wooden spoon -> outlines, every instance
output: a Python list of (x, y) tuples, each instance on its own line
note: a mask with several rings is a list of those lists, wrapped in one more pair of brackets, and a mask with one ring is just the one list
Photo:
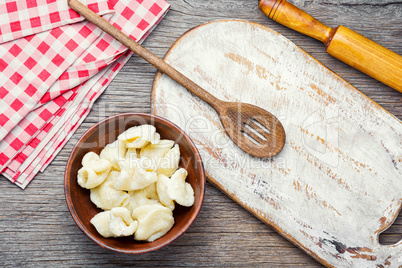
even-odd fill
[(69, 6), (88, 20), (97, 26), (161, 71), (214, 108), (218, 114), (225, 130), (231, 139), (244, 151), (252, 156), (264, 158), (275, 156), (281, 151), (285, 143), (285, 134), (283, 126), (277, 118), (267, 111), (254, 105), (236, 102), (226, 102), (218, 99), (203, 89), (171, 66), (110, 24), (77, 0), (68, 0)]

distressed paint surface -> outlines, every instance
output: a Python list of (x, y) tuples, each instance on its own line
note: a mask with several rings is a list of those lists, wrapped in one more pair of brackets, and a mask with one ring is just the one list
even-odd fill
[(153, 113), (167, 118), (183, 128), (192, 138), (200, 151), (210, 181), (251, 212), (325, 265), (340, 267), (399, 267), (402, 263), (402, 241), (392, 246), (381, 246), (378, 241), (378, 234), (391, 224), (401, 208), (402, 196), (402, 123), (393, 116), (278, 33), (257, 24), (238, 21), (217, 21), (198, 27), (182, 36), (173, 46), (164, 59), (215, 96), (223, 100), (240, 101), (254, 104), (269, 111), (279, 118), (285, 129), (287, 137), (286, 145), (280, 154), (270, 159), (258, 159), (245, 154), (226, 135), (214, 110), (166, 76), (157, 74), (153, 90)]

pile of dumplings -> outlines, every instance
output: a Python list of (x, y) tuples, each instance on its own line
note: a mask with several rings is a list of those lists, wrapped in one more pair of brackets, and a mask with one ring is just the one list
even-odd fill
[(179, 168), (180, 154), (179, 146), (170, 140), (162, 140), (153, 125), (141, 125), (127, 130), (119, 136), (116, 141), (106, 146), (99, 155), (93, 152), (87, 153), (82, 160), (82, 167), (78, 172), (78, 184), (82, 187), (90, 190), (90, 199), (97, 207), (105, 210), (92, 217), (91, 222), (102, 237), (118, 237), (134, 235), (135, 240), (152, 242), (166, 234), (174, 224), (173, 212), (176, 203), (183, 206), (190, 207), (194, 202), (194, 191), (189, 183), (185, 182), (188, 172), (183, 168)]

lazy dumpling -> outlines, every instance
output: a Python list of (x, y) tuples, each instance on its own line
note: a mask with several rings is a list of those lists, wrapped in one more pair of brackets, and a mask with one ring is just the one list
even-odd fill
[(156, 187), (156, 183), (157, 182), (153, 183), (145, 188), (144, 189), (144, 190), (146, 193), (147, 198), (158, 200), (159, 199), (158, 196)]
[(148, 144), (142, 148), (141, 147), (140, 155), (141, 157), (156, 158), (160, 158), (166, 155), (169, 151), (174, 145), (174, 142), (171, 140), (160, 140), (160, 142), (156, 144), (151, 144), (153, 143)]
[(180, 152), (179, 147), (177, 144), (171, 149), (159, 160), (157, 172), (158, 174), (162, 174), (168, 177), (172, 176), (172, 175), (178, 168), (179, 163), (180, 159)]
[(114, 185), (116, 189), (128, 191), (132, 191), (142, 189), (148, 186), (157, 181), (157, 176), (156, 172), (152, 171), (148, 171), (144, 169), (141, 165), (140, 159), (135, 159), (131, 161), (127, 158), (123, 161), (120, 161), (119, 163), (121, 170), (121, 172)]
[(160, 139), (160, 135), (156, 132), (156, 128), (154, 126), (150, 125), (140, 125), (142, 126), (138, 126), (130, 128), (120, 135), (119, 134), (118, 140), (122, 141), (128, 149), (129, 148), (140, 148), (147, 144), (149, 142), (153, 144), (155, 144), (159, 143)]
[(154, 205), (145, 205), (141, 206), (134, 210), (133, 215), (133, 219), (138, 220), (138, 227), (135, 233), (134, 238), (137, 240), (143, 240), (151, 242), (161, 237), (167, 233), (172, 227), (174, 223), (173, 213), (170, 209), (161, 205), (156, 204)]
[(79, 170), (77, 175), (78, 183), (81, 187), (88, 189), (94, 188), (102, 183), (106, 178), (112, 166), (108, 160), (102, 159), (97, 154), (93, 152), (89, 152), (83, 157), (82, 162), (83, 167)]
[(111, 237), (113, 237), (113, 235), (110, 230), (110, 216), (111, 212), (109, 211), (104, 211), (95, 215), (90, 221), (93, 226), (94, 224), (94, 226), (100, 235), (106, 238)]
[(140, 154), (141, 162), (142, 166), (148, 170), (153, 171), (158, 171), (159, 166), (163, 165), (164, 162), (165, 168), (169, 168), (170, 163), (168, 162), (172, 162), (168, 159), (163, 159), (164, 156), (171, 150), (174, 145), (174, 142), (170, 140), (160, 140), (159, 144), (155, 144), (149, 143), (140, 150)]
[(127, 236), (133, 235), (135, 231), (136, 231), (138, 226), (138, 222), (133, 220), (131, 216), (131, 212), (126, 208), (120, 207), (116, 208), (111, 209), (110, 221), (110, 230), (112, 234), (116, 237)]
[(124, 143), (118, 140), (114, 142), (109, 144), (102, 150), (100, 154), (100, 158), (103, 159), (108, 160), (111, 164), (113, 169), (119, 171), (120, 171), (120, 166), (119, 168), (118, 162), (119, 160), (124, 158), (127, 150)]
[(149, 186), (143, 189), (138, 190), (129, 192), (129, 201), (126, 207), (131, 211), (133, 211), (137, 208), (144, 205), (160, 204), (158, 200), (158, 197), (156, 193), (155, 187), (155, 183), (154, 183)]
[(108, 211), (101, 212), (94, 216), (90, 221), (94, 226), (100, 235), (101, 234), (104, 238), (111, 237), (117, 237), (133, 235), (136, 230), (138, 226), (138, 222), (133, 220), (130, 215), (130, 211), (126, 208), (118, 207), (120, 208), (113, 208), (112, 210)]
[(185, 182), (187, 175), (187, 171), (183, 168), (181, 168), (175, 172), (172, 176), (168, 185), (168, 193), (170, 198), (176, 201), (180, 205), (188, 207), (193, 205), (194, 201), (194, 191), (190, 184), (186, 182)]
[(93, 203), (99, 208), (106, 210), (110, 210), (115, 207), (127, 206), (129, 202), (130, 197), (128, 193), (124, 191), (114, 189), (114, 185), (120, 173), (116, 171), (111, 171), (104, 182), (100, 185), (96, 187), (91, 189), (90, 198)]
[(168, 193), (168, 187), (170, 183), (170, 179), (166, 176), (162, 174), (159, 174), (158, 176), (158, 180), (156, 184), (157, 193), (159, 198), (159, 200), (163, 205), (167, 207), (173, 211), (175, 207), (174, 201), (171, 199)]

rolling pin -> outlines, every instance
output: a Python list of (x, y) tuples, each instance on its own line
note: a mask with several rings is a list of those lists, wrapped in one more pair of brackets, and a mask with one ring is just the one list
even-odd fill
[(259, 5), (260, 10), (270, 18), (283, 25), (304, 34), (314, 38), (324, 43), (327, 53), (353, 67), (402, 93), (402, 56), (343, 26), (339, 26), (335, 28), (330, 28), (295, 6), (285, 0), (260, 0)]

